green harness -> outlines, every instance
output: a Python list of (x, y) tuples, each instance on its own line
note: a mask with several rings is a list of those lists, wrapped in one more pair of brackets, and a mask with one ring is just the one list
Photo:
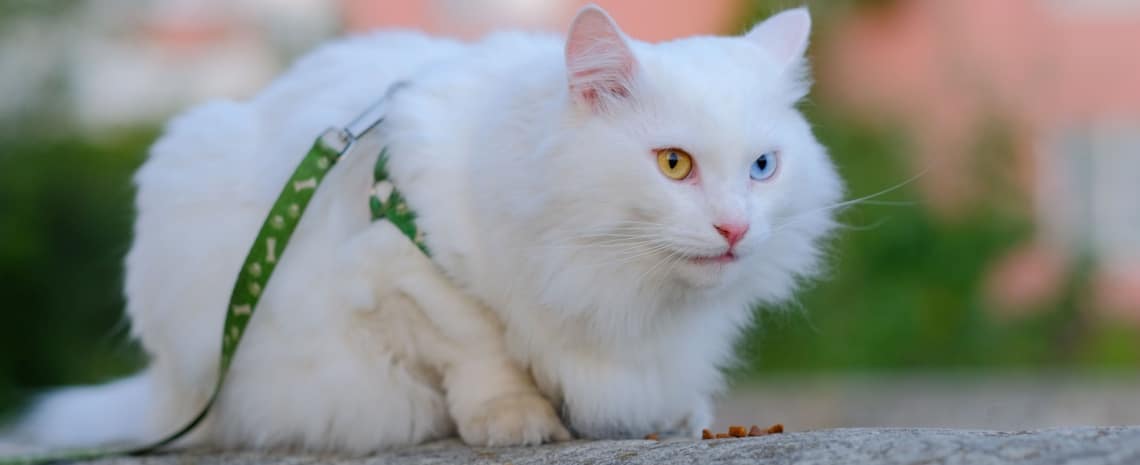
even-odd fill
[[(182, 428), (160, 440), (147, 445), (65, 450), (0, 458), (0, 465), (29, 465), (63, 461), (89, 460), (114, 456), (147, 454), (158, 450), (187, 435), (203, 421), (217, 400), (235, 353), (265, 288), (316, 190), (334, 165), (351, 151), (356, 141), (373, 130), (383, 119), (383, 104), (387, 96), (344, 127), (327, 129), (318, 137), (286, 183), (266, 217), (248, 253), (232, 290), (224, 325), (220, 360), (217, 379), (209, 399), (196, 416)], [(378, 156), (374, 170), (374, 185), (369, 202), (373, 220), (387, 219), (427, 255), (428, 250), (414, 221), (416, 216), (398, 190), (391, 185), (387, 168), (388, 155), (385, 147)], [(403, 85), (397, 83), (388, 90), (388, 95)], [(386, 198), (380, 198), (379, 192), (388, 192)]]

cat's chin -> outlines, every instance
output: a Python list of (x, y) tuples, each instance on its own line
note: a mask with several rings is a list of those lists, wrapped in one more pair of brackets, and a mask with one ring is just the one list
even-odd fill
[(687, 259), (685, 263), (677, 268), (675, 273), (680, 280), (693, 288), (704, 289), (714, 288), (723, 284), (738, 265), (738, 258), (734, 255), (727, 253), (721, 256), (709, 257), (702, 257)]

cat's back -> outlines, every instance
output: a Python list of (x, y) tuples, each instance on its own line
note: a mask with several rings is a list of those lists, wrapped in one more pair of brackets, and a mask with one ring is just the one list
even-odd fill
[(385, 31), (334, 41), (303, 57), (259, 93), (246, 100), (217, 100), (200, 105), (172, 119), (135, 176), (137, 213), (132, 247), (127, 257), (126, 283), (129, 311), (147, 350), (163, 353), (161, 346), (175, 339), (202, 338), (207, 349), (220, 321), (166, 317), (182, 313), (181, 308), (214, 309), (224, 306), (233, 277), (253, 237), (282, 186), (318, 135), (329, 126), (344, 125), (383, 95), (391, 83), (413, 77), (435, 64), (462, 54), (468, 45), (411, 32)]
[(257, 94), (246, 100), (220, 100), (204, 103), (172, 119), (163, 135), (152, 148), (149, 159), (137, 174), (136, 181), (140, 185), (139, 207), (144, 210), (153, 190), (171, 190), (179, 192), (179, 199), (189, 202), (199, 201), (213, 194), (236, 195), (270, 201), (313, 140), (328, 126), (345, 124), (380, 97), (392, 83), (413, 77), (435, 63), (447, 62), (462, 54), (467, 45), (408, 31), (382, 31), (339, 40), (323, 46), (303, 57)]

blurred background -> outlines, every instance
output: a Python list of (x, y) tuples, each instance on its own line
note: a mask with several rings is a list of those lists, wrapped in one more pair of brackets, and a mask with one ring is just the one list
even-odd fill
[[(803, 106), (849, 185), (850, 199), (887, 191), (842, 213), (845, 228), (831, 244), (831, 271), (787, 307), (766, 310), (741, 345), (731, 390), (721, 404), (721, 423), (784, 423), (791, 429), (843, 426), (948, 426), (1013, 429), (1074, 424), (1140, 424), (1140, 51), (1140, 0), (808, 0), (816, 22), (811, 53), (818, 85)], [(573, 0), (0, 0), (0, 364), (0, 416), (13, 414), (37, 392), (51, 386), (105, 381), (140, 368), (145, 361), (122, 318), (122, 260), (130, 240), (133, 189), (130, 180), (167, 117), (206, 99), (250, 97), (299, 55), (326, 40), (379, 27), (408, 27), (469, 39), (501, 26), (562, 31), (582, 2)], [(599, 0), (631, 36), (655, 42), (690, 34), (737, 34), (772, 12), (802, 4), (792, 0)]]

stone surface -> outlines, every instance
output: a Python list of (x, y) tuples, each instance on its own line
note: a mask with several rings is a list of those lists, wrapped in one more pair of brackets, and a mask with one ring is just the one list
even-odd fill
[(1090, 427), (1014, 432), (938, 429), (842, 429), (789, 433), (750, 438), (702, 441), (677, 439), (661, 441), (580, 441), (529, 448), (469, 448), (456, 441), (444, 441), (361, 458), (275, 453), (229, 452), (187, 452), (138, 458), (110, 459), (91, 463), (101, 465), (178, 465), (190, 463), (209, 465), (328, 464), (351, 465), (508, 464), (518, 465), (550, 463), (583, 464), (678, 464), (701, 463), (746, 464), (945, 464), (981, 465), (990, 464), (1140, 464), (1140, 427)]
[(730, 424), (779, 422), (796, 431), (853, 427), (928, 427), (1014, 431), (1088, 425), (1111, 426), (1140, 425), (1140, 373), (1013, 373), (991, 374), (918, 373), (890, 374), (866, 374), (775, 376), (760, 376), (749, 382), (738, 382), (727, 396), (717, 402), (716, 428), (724, 430)]
[[(1055, 374), (982, 376), (877, 374), (864, 376), (763, 377), (748, 383), (739, 383), (727, 397), (719, 400), (716, 429), (723, 432), (729, 424), (782, 423), (791, 431), (812, 431), (740, 440), (702, 441), (667, 440), (663, 441), (578, 442), (526, 449), (471, 449), (454, 442), (443, 442), (358, 459), (298, 454), (223, 453), (199, 451), (142, 458), (100, 461), (98, 465), (175, 465), (201, 463), (220, 465), (304, 464), (329, 463), (351, 465), (464, 463), (517, 464), (554, 462), (579, 463), (733, 463), (786, 464), (934, 463), (945, 464), (1001, 463), (1020, 464), (1101, 463), (1140, 464), (1140, 426), (1117, 428), (1067, 428), (1076, 425), (1140, 425), (1140, 375)], [(0, 458), (6, 454), (36, 451), (20, 445), (0, 443)], [(1038, 431), (1015, 433), (998, 433), (978, 430), (1016, 431), (1025, 429)], [(830, 429), (858, 425), (862, 429)], [(914, 429), (917, 425), (937, 429)]]

